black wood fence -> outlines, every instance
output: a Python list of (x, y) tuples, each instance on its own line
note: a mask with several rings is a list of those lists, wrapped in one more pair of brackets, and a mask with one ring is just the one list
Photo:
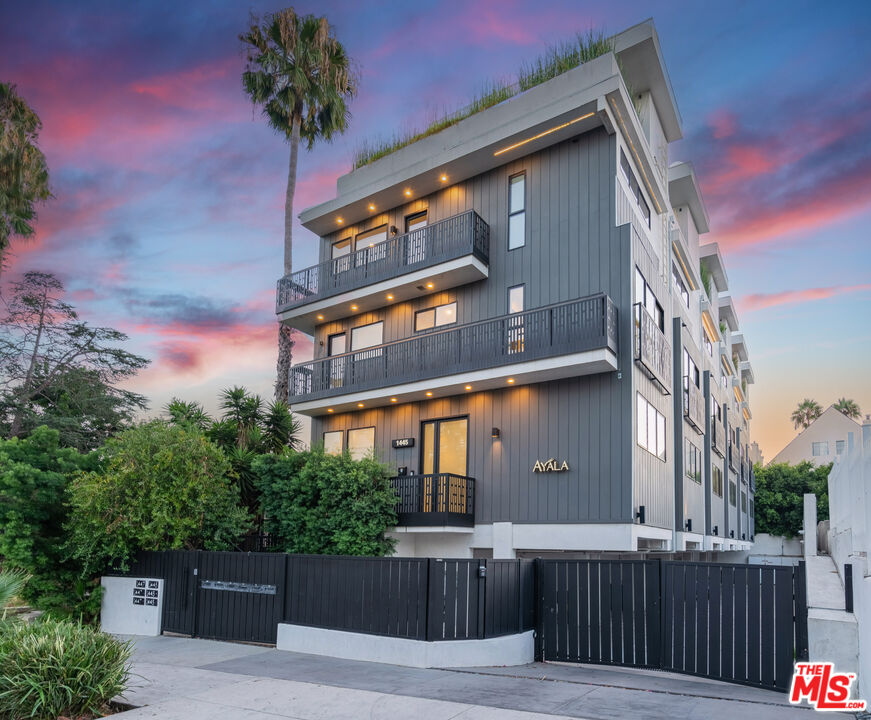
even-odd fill
[(787, 567), (661, 561), (547, 560), (539, 561), (539, 630), (543, 660), (598, 663), (657, 668), (761, 687), (786, 691), (791, 680), (794, 660), (807, 658), (807, 613), (805, 566)]
[(489, 638), (533, 629), (535, 621), (534, 560), (453, 560), (410, 558), (373, 558), (225, 552), (171, 551), (141, 553), (128, 575), (165, 578), (163, 629), (168, 632), (221, 640), (274, 643), (279, 622), (429, 641)]

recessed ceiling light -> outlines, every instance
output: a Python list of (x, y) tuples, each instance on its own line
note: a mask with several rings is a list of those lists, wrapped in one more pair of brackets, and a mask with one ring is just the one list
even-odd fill
[(472, 390), (472, 386), (470, 385), (466, 385), (465, 388), (468, 391)]
[(446, 174), (442, 174), (439, 179), (443, 182), (447, 182), (448, 178)]
[(508, 378), (507, 382), (510, 384), (512, 384), (516, 381), (512, 378)]
[(426, 396), (431, 397), (433, 395), (432, 391), (427, 391), (426, 394)]
[(336, 220), (339, 225), (343, 224), (344, 222), (343, 218), (339, 217), (338, 216)]
[(328, 413), (333, 413), (335, 409), (329, 408), (327, 410)]
[(387, 296), (387, 300), (391, 301), (395, 298), (394, 297), (392, 294), (388, 294)]
[(434, 288), (434, 284), (430, 282), (431, 283), (427, 283), (426, 286), (428, 289), (432, 289)]
[(324, 320), (324, 316), (322, 315), (317, 315), (317, 319), (320, 320)]
[(395, 403), (396, 401), (397, 403), (398, 399), (394, 397), (390, 398), (390, 401)]
[(413, 194), (412, 193), (411, 189), (405, 189), (404, 193), (405, 195), (405, 196), (409, 197)]
[(360, 408), (362, 408), (364, 407), (364, 403), (361, 402), (356, 405)]
[(370, 211), (375, 211), (376, 207), (374, 204), (370, 203), (368, 207)]
[(354, 305), (351, 305), (351, 310), (354, 311), (358, 310), (358, 306)]

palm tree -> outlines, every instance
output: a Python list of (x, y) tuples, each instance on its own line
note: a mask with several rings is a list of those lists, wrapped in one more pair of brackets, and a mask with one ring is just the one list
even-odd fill
[(51, 197), (48, 182), (48, 171), (45, 157), (36, 145), (42, 125), (38, 116), (17, 93), (15, 85), (0, 83), (0, 273), (2, 273), (4, 255), (13, 237), (30, 238), (34, 232), (33, 222), (36, 218), (35, 206)]
[(805, 429), (822, 414), (823, 410), (821, 406), (815, 401), (807, 398), (805, 398), (792, 413), (791, 418), (796, 429), (800, 427)]
[(861, 411), (859, 406), (853, 399), (841, 398), (834, 404), (834, 408), (835, 408), (848, 417), (857, 421), (861, 416)]
[(6, 620), (6, 609), (10, 604), (14, 598), (18, 596), (24, 587), (29, 577), (23, 570), (13, 569), (0, 571), (0, 620)]
[[(328, 140), (347, 129), (350, 113), (347, 104), (356, 93), (356, 78), (344, 47), (334, 36), (326, 18), (312, 15), (298, 15), (293, 8), (286, 8), (263, 18), (251, 17), (248, 30), (238, 36), (246, 49), (246, 67), (242, 77), (244, 90), (256, 106), (260, 106), (269, 126), (290, 142), (290, 153), (284, 217), (284, 275), (292, 273), (292, 244), (293, 200), (295, 190), (299, 142), (303, 139), (310, 150), (318, 139)], [(293, 344), (291, 328), (279, 324), (277, 375), (275, 390), (275, 399), (286, 403)]]

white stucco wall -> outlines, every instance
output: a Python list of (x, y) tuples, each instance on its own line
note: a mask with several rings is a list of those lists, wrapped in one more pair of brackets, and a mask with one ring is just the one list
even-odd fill
[(103, 589), (100, 620), (102, 630), (107, 633), (129, 635), (157, 636), (161, 634), (162, 628), (161, 623), (164, 593), (164, 580), (154, 578), (109, 577), (101, 577), (101, 585)]

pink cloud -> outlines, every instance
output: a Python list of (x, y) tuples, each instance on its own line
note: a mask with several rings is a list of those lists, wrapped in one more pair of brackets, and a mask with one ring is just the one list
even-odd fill
[(745, 296), (739, 300), (739, 306), (742, 311), (751, 312), (777, 306), (797, 304), (822, 300), (841, 295), (871, 290), (871, 284), (860, 284), (860, 285), (811, 288), (793, 291), (787, 291), (775, 293), (764, 293), (752, 294)]
[(735, 114), (725, 109), (721, 109), (716, 111), (709, 116), (708, 121), (715, 139), (722, 139), (727, 138), (735, 134), (738, 124), (738, 120)]

